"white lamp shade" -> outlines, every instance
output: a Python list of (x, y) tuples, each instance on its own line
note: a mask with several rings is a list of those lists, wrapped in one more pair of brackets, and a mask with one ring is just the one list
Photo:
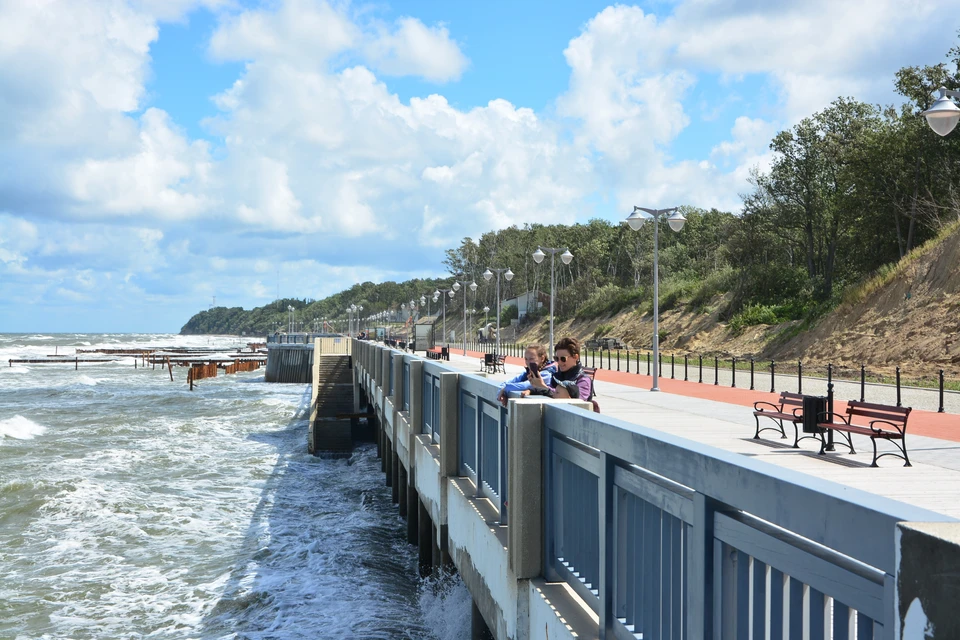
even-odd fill
[(483, 309), (483, 310), (485, 314), (489, 312), (490, 308), (487, 306), (486, 305)]
[(437, 299), (440, 295), (440, 294), (439, 290), (435, 290), (434, 294), (433, 295), (434, 299)]
[(641, 229), (647, 219), (653, 217), (643, 212), (635, 209), (628, 217), (626, 220), (629, 226), (635, 231)]
[(460, 289), (460, 285), (459, 282), (454, 282), (452, 286), (452, 290), (454, 291), (458, 291)]
[(569, 250), (565, 250), (560, 256), (561, 260), (564, 264), (570, 264), (573, 259), (573, 254)]
[(532, 255), (534, 262), (538, 264), (542, 263), (546, 255), (539, 246), (538, 248)]
[(455, 293), (455, 291), (454, 290), (450, 290), (449, 292), (448, 290), (448, 294), (451, 299), (454, 297)]
[(515, 274), (508, 268), (506, 272), (504, 274), (505, 279), (509, 281), (513, 278)]
[(493, 276), (493, 273), (488, 269), (482, 274), (485, 280), (490, 281)]
[(946, 136), (955, 128), (960, 118), (960, 109), (950, 98), (945, 95), (941, 95), (928, 110), (922, 112), (932, 130), (940, 136)]
[(420, 301), (422, 305), (425, 304), (426, 304), (426, 298), (425, 296), (421, 296)]
[(477, 290), (478, 286), (475, 281), (474, 282), (470, 282), (472, 283), (469, 285), (470, 290), (475, 292)]
[(681, 211), (677, 211), (669, 216), (667, 220), (670, 227), (673, 231), (678, 232), (682, 229), (687, 219), (679, 212)]

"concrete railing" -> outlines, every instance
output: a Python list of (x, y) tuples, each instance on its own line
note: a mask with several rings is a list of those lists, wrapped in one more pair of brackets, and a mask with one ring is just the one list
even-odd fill
[(422, 567), (449, 560), (456, 566), (474, 599), (475, 609), (497, 638), (559, 637), (643, 638), (899, 638), (905, 606), (897, 601), (898, 556), (897, 525), (903, 522), (954, 522), (942, 515), (584, 410), (586, 404), (573, 401), (513, 400), (506, 410), (495, 401), (498, 384), (440, 363), (368, 343), (354, 343), (356, 382), (377, 410), (384, 470), (407, 522), (410, 540), (420, 545)]

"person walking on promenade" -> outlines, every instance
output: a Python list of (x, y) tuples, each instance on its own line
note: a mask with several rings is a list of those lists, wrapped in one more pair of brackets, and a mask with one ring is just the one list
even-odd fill
[(498, 399), (502, 405), (506, 406), (508, 398), (525, 396), (530, 394), (533, 389), (530, 376), (537, 375), (536, 379), (550, 381), (557, 370), (555, 363), (548, 361), (546, 349), (542, 344), (532, 344), (525, 349), (524, 356), (526, 366), (523, 372), (507, 382), (501, 384)]

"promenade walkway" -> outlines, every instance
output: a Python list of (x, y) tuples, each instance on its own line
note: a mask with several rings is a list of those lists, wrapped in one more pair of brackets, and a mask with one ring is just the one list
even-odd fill
[[(759, 441), (753, 439), (755, 427), (752, 411), (753, 401), (777, 399), (777, 394), (660, 378), (661, 393), (649, 392), (650, 376), (598, 370), (595, 388), (603, 414), (637, 425), (658, 430), (848, 486), (960, 518), (960, 416), (915, 410), (910, 416), (907, 440), (913, 468), (905, 468), (899, 459), (885, 457), (880, 460), (880, 468), (871, 468), (872, 448), (868, 438), (854, 437), (857, 455), (849, 455), (843, 445), (825, 456), (818, 456), (819, 444), (812, 440), (801, 441), (799, 450), (792, 447), (792, 438), (784, 440), (767, 430)], [(482, 353), (468, 351), (467, 357), (452, 352), (449, 365), (466, 373), (478, 373)], [(489, 377), (504, 380), (522, 371), (522, 359), (508, 357), (506, 373)], [(837, 410), (841, 412), (844, 404), (837, 402)]]

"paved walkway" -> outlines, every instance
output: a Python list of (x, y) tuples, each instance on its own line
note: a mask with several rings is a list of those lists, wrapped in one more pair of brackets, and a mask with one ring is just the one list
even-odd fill
[[(886, 457), (879, 460), (880, 468), (871, 468), (872, 448), (868, 438), (854, 437), (857, 455), (850, 455), (845, 447), (837, 446), (837, 452), (819, 456), (819, 443), (813, 440), (801, 441), (799, 450), (792, 447), (792, 438), (783, 440), (767, 430), (758, 441), (753, 439), (755, 428), (752, 407), (753, 401), (775, 399), (777, 394), (661, 378), (661, 393), (649, 392), (650, 376), (598, 370), (595, 389), (603, 413), (643, 427), (655, 429), (822, 478), (960, 518), (960, 416), (920, 411), (911, 413), (907, 437), (913, 468), (904, 468), (899, 459)], [(479, 372), (482, 354), (469, 352), (467, 357), (452, 353), (449, 365), (468, 373)], [(522, 359), (508, 358), (507, 373), (488, 377), (503, 380), (517, 375), (522, 369)]]

